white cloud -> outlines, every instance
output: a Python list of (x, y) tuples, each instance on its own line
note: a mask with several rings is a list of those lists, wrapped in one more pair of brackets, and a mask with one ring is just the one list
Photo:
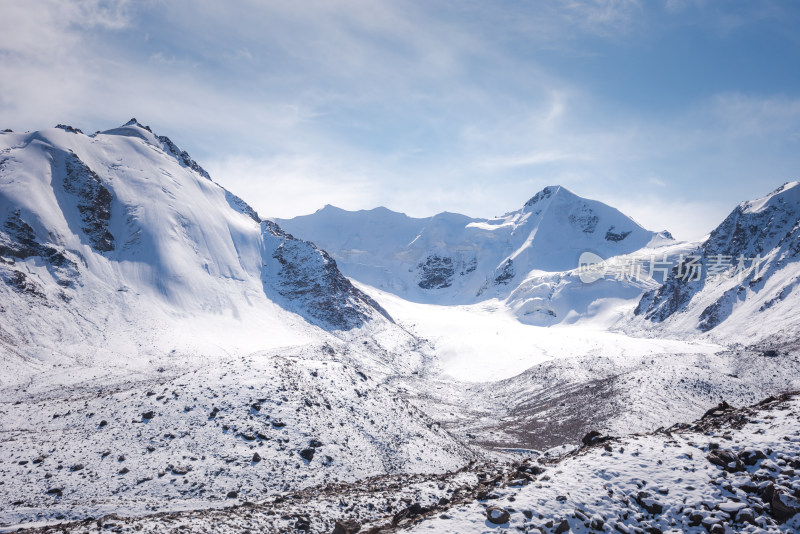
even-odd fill
[[(631, 208), (647, 227), (677, 229), (692, 215), (681, 208), (686, 190), (728, 206), (768, 191), (783, 180), (797, 162), (800, 106), (794, 96), (749, 96), (734, 92), (690, 102), (670, 116), (641, 114), (623, 104), (611, 105), (539, 58), (557, 49), (571, 57), (593, 57), (597, 38), (625, 47), (647, 30), (648, 5), (635, 2), (547, 1), (528, 8), (516, 4), (319, 1), (307, 2), (120, 2), (49, 1), (43, 10), (29, 2), (6, 3), (0, 23), (0, 128), (31, 129), (66, 121), (87, 130), (116, 126), (134, 115), (188, 150), (219, 180), (268, 216), (286, 216), (313, 211), (328, 202), (349, 208), (370, 208), (380, 204), (419, 216), (446, 209), (484, 217), (515, 209), (545, 185), (561, 183), (581, 194)], [(703, 227), (710, 218), (701, 214), (685, 230)], [(658, 187), (658, 200), (649, 198)]]

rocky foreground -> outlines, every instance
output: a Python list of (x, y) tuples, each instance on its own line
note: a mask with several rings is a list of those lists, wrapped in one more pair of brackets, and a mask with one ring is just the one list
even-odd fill
[(168, 513), (136, 518), (113, 516), (18, 531), (31, 532), (310, 532), (346, 534), (360, 532), (535, 532), (546, 533), (587, 532), (654, 533), (703, 532), (797, 532), (800, 527), (800, 402), (796, 392), (766, 399), (751, 407), (736, 409), (722, 402), (693, 424), (682, 424), (647, 434), (616, 438), (594, 432), (586, 435), (580, 448), (558, 458), (535, 454), (519, 462), (503, 464), (473, 463), (456, 472), (436, 476), (404, 475), (376, 477), (354, 484), (333, 484), (275, 496), (264, 501), (217, 509)]

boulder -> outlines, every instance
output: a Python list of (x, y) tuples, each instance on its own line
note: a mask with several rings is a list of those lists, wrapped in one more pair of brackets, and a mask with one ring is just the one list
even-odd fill
[(738, 457), (744, 465), (749, 466), (753, 466), (760, 460), (766, 459), (767, 457), (763, 451), (756, 449), (752, 449), (748, 448), (738, 453)]
[(775, 488), (773, 492), (771, 503), (772, 511), (772, 515), (778, 522), (784, 522), (793, 517), (795, 514), (800, 513), (800, 500), (788, 493), (782, 488)]
[(718, 466), (729, 472), (738, 472), (746, 470), (741, 460), (732, 451), (725, 449), (721, 449), (717, 450), (713, 450), (707, 455), (707, 459), (713, 464)]
[(341, 521), (337, 521), (334, 526), (333, 534), (356, 534), (361, 531), (361, 524), (354, 520), (350, 519), (350, 520)]
[(596, 431), (591, 431), (582, 438), (582, 442), (583, 446), (588, 446), (608, 441), (612, 439), (610, 436), (603, 436), (600, 432)]
[(489, 506), (486, 510), (487, 519), (490, 523), (499, 525), (509, 522), (510, 518), (509, 512), (504, 509), (497, 506)]
[(660, 515), (663, 511), (663, 505), (657, 501), (651, 498), (650, 494), (646, 492), (639, 492), (635, 498), (636, 502), (650, 514), (653, 515)]

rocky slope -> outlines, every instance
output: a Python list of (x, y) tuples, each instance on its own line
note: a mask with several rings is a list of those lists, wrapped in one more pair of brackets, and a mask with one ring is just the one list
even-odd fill
[(710, 332), (713, 336), (723, 338), (731, 335), (756, 339), (778, 336), (783, 339), (797, 339), (800, 314), (796, 289), (800, 277), (800, 183), (791, 181), (763, 198), (742, 203), (711, 233), (709, 237), (675, 266), (668, 280), (660, 287), (645, 293), (634, 312), (644, 319), (646, 328), (656, 327), (669, 332)]
[(394, 476), (371, 479), (354, 484), (330, 484), (225, 509), (181, 512), (136, 518), (112, 516), (24, 532), (183, 532), (301, 531), (319, 533), (442, 532), (465, 533), (509, 530), (540, 533), (591, 532), (653, 533), (796, 532), (800, 524), (800, 399), (789, 393), (738, 409), (721, 402), (693, 424), (679, 424), (653, 433), (617, 438), (594, 432), (587, 433), (580, 448), (564, 454), (534, 454), (520, 461), (499, 464), (475, 462), (450, 474), (431, 476)]

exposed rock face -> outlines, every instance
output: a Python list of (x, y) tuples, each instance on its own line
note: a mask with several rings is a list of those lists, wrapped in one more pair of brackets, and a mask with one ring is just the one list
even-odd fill
[(614, 232), (615, 227), (611, 226), (608, 230), (605, 235), (605, 239), (608, 241), (619, 242), (625, 239), (629, 235), (631, 234), (631, 231)]
[(39, 256), (48, 263), (55, 266), (74, 265), (71, 260), (67, 259), (63, 252), (48, 244), (43, 244), (38, 241), (32, 227), (23, 220), (19, 210), (14, 210), (4, 223), (0, 232), (0, 256), (8, 258), (25, 259), (32, 256)]
[(419, 287), (426, 289), (439, 289), (451, 286), (455, 272), (453, 259), (449, 257), (436, 255), (431, 255), (427, 257), (425, 262), (418, 265), (420, 276)]
[(767, 196), (763, 206), (754, 205), (757, 201), (743, 203), (736, 207), (720, 225), (713, 231), (703, 246), (703, 253), (707, 256), (718, 254), (737, 256), (741, 254), (748, 255), (764, 254), (792, 239), (791, 231), (796, 230), (800, 211), (791, 190), (797, 188), (797, 184), (785, 184)]
[(348, 330), (362, 326), (370, 318), (379, 315), (392, 322), (391, 317), (378, 303), (354, 286), (338, 269), (335, 261), (324, 251), (318, 248), (312, 243), (298, 239), (282, 230), (278, 225), (270, 221), (263, 221), (262, 234), (265, 244), (262, 280), (268, 293), (273, 291), (285, 299), (287, 307), (323, 327), (341, 330)]
[[(157, 136), (158, 140), (162, 142), (165, 150), (172, 155), (185, 166), (193, 170), (207, 179), (211, 179), (209, 174), (194, 160), (190, 156), (186, 151), (181, 149), (166, 136)], [(149, 130), (146, 126), (145, 128)]]
[[(73, 133), (80, 134), (84, 133), (80, 129), (70, 126), (71, 125), (58, 124), (55, 128), (61, 129), (68, 132)], [(10, 129), (6, 131), (10, 132)]]
[[(635, 315), (643, 315), (647, 320), (658, 323), (693, 307), (697, 320), (696, 327), (703, 332), (708, 332), (723, 323), (735, 312), (736, 308), (766, 287), (768, 279), (788, 265), (800, 260), (800, 184), (795, 182), (784, 185), (761, 199), (740, 203), (700, 246), (673, 269), (665, 283), (655, 290), (644, 294), (635, 311)], [(763, 312), (788, 298), (799, 283), (796, 277), (775, 290), (771, 298), (764, 299), (758, 311)], [(684, 275), (693, 267), (700, 270), (703, 275), (696, 278)], [(716, 278), (725, 280), (737, 276), (738, 283), (720, 283)]]
[(531, 207), (538, 203), (551, 197), (560, 189), (556, 186), (547, 186), (537, 193), (530, 199), (525, 203), (524, 207)]
[(649, 291), (645, 293), (634, 311), (635, 316), (644, 314), (646, 319), (655, 322), (661, 322), (686, 307), (696, 292), (702, 288), (703, 280), (692, 282), (677, 276), (679, 272), (685, 272), (689, 260), (686, 261), (672, 270), (668, 279), (656, 290)]
[(109, 223), (111, 216), (111, 205), (113, 198), (110, 192), (103, 184), (99, 176), (74, 154), (70, 151), (65, 158), (64, 190), (78, 199), (77, 206), (83, 224), (81, 228), (93, 248), (100, 252), (108, 252), (115, 249), (115, 240), (109, 229)]
[(568, 217), (570, 222), (580, 227), (584, 233), (594, 233), (600, 218), (593, 214), (591, 210), (584, 207), (579, 214), (572, 214)]
[(494, 280), (495, 285), (506, 285), (515, 277), (515, 272), (513, 260), (508, 259), (498, 270)]
[(260, 223), (261, 219), (256, 210), (239, 197), (225, 190), (226, 199), (231, 207), (238, 211), (247, 215), (256, 222)]
[[(0, 278), (17, 292), (24, 293), (42, 299), (46, 298), (45, 292), (41, 286), (24, 272), (14, 267), (15, 260), (24, 260), (30, 257), (40, 257), (60, 287), (71, 287), (79, 274), (77, 264), (63, 248), (50, 244), (42, 243), (38, 240), (32, 227), (23, 219), (19, 210), (14, 210), (0, 228)], [(67, 296), (62, 293), (62, 299), (67, 300)]]

